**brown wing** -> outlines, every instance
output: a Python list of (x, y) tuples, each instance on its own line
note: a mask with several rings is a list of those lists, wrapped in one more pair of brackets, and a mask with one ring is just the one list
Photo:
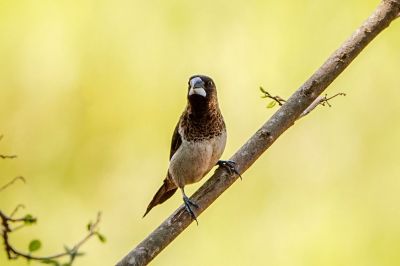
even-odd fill
[(172, 157), (178, 149), (182, 143), (182, 139), (180, 134), (179, 133), (179, 126), (181, 119), (180, 119), (177, 124), (174, 131), (172, 138), (170, 151), (170, 155), (169, 159), (173, 158)]

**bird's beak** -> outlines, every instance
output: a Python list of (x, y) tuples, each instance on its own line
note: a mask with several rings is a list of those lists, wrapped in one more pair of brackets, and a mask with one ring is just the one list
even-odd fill
[(200, 78), (196, 78), (192, 80), (190, 85), (191, 85), (189, 92), (189, 96), (196, 94), (201, 96), (206, 97), (207, 94), (204, 88), (204, 83)]
[(190, 96), (195, 94), (200, 95), (204, 97), (206, 97), (206, 92), (204, 88), (197, 88), (191, 87), (191, 88), (189, 92), (189, 96)]

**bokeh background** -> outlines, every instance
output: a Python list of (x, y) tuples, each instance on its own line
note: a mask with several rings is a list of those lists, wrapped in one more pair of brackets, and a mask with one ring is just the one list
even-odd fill
[[(23, 175), (28, 181), (26, 185), (17, 183), (0, 194), (0, 208), (8, 213), (20, 202), (27, 206), (20, 214), (31, 213), (39, 218), (39, 223), (12, 235), (13, 244), (24, 251), (32, 238), (40, 238), (44, 246), (37, 254), (47, 254), (62, 250), (63, 244), (72, 244), (84, 235), (87, 222), (94, 219), (98, 210), (103, 212), (101, 230), (107, 238), (106, 245), (92, 239), (83, 249), (87, 256), (78, 259), (76, 265), (112, 265), (150, 233), (158, 224), (181, 204), (181, 197), (177, 195), (142, 219), (142, 214), (166, 173), (171, 135), (177, 120), (186, 103), (187, 78), (193, 74), (202, 73), (212, 76), (217, 84), (220, 103), (228, 128), (229, 136), (224, 158), (229, 158), (276, 110), (266, 108), (268, 101), (260, 98), (259, 86), (286, 98), (307, 79), (313, 72), (360, 24), (378, 4), (378, 0), (270, 1), (98, 1), (0, 0), (0, 132), (5, 137), (0, 143), (0, 154), (18, 154), (18, 160), (0, 160), (0, 184), (5, 183), (14, 176)], [(381, 33), (327, 90), (329, 94), (344, 92), (349, 95), (332, 100), (333, 108), (321, 107), (288, 130), (243, 176), (243, 181), (236, 183), (199, 218), (199, 226), (192, 225), (154, 260), (154, 265), (354, 265), (400, 265), (400, 217), (400, 128), (399, 119), (400, 21)], [(26, 265), (26, 261), (9, 262), (1, 250), (0, 265)], [(201, 184), (186, 188), (191, 195)]]

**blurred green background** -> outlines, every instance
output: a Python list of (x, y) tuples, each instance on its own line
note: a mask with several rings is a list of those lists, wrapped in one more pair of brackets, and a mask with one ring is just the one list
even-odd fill
[[(0, 193), (0, 208), (8, 213), (20, 202), (27, 206), (26, 212), (39, 217), (39, 224), (12, 234), (12, 242), (20, 249), (25, 249), (32, 238), (41, 238), (44, 246), (37, 254), (46, 254), (62, 250), (62, 244), (73, 244), (84, 235), (87, 222), (94, 219), (98, 209), (103, 212), (102, 231), (108, 240), (105, 245), (93, 240), (82, 248), (88, 254), (77, 261), (76, 265), (112, 265), (150, 233), (165, 218), (182, 203), (178, 194), (142, 219), (145, 208), (160, 185), (167, 169), (170, 140), (176, 122), (186, 103), (187, 78), (193, 74), (201, 73), (213, 76), (218, 88), (220, 105), (227, 124), (229, 137), (223, 158), (229, 158), (277, 109), (266, 109), (268, 102), (260, 98), (259, 85), (274, 93), (286, 98), (307, 79), (334, 49), (338, 47), (376, 7), (378, 0), (272, 1), (64, 1), (20, 1), (0, 0), (0, 133), (6, 137), (0, 142), (0, 154), (18, 154), (18, 160), (0, 160), (0, 185), (21, 174), (29, 181), (25, 186), (19, 183)], [(154, 265), (268, 265), (272, 266), (323, 265), (400, 265), (400, 217), (399, 108), (400, 24), (398, 20), (379, 36), (326, 91), (330, 94), (345, 92), (349, 95), (332, 100), (333, 108), (321, 107), (288, 130), (243, 176), (243, 181), (236, 183), (199, 218), (199, 226), (192, 225), (154, 260)], [(1, 250), (0, 265), (26, 265), (25, 261), (8, 262)], [(191, 195), (201, 184), (186, 188)]]

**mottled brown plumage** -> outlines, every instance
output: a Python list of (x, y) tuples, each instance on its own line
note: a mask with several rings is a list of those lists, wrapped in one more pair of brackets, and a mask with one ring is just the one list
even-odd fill
[(187, 209), (195, 220), (196, 218), (190, 206), (198, 206), (189, 200), (184, 192), (184, 186), (198, 181), (207, 174), (218, 161), (225, 147), (226, 139), (226, 130), (224, 121), (218, 105), (217, 94), (214, 82), (207, 76), (196, 75), (189, 78), (188, 99), (188, 103), (175, 128), (171, 142), (170, 161), (168, 172), (163, 184), (157, 192), (148, 206), (144, 216), (155, 206), (162, 203), (172, 196), (179, 187), (182, 190), (184, 202)]
[(183, 130), (183, 134), (184, 138), (188, 141), (199, 141), (213, 138), (220, 135), (225, 129), (225, 124), (221, 113), (218, 107), (215, 107), (205, 114), (201, 116), (197, 116), (191, 112), (189, 105), (182, 115), (180, 121), (180, 125)]

